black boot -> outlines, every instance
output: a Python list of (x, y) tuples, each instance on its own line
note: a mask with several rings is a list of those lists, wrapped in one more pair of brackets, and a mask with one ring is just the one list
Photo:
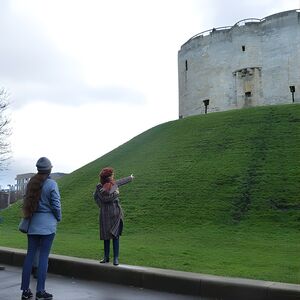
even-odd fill
[(100, 263), (108, 263), (109, 262), (109, 258), (105, 257), (101, 260), (100, 259)]
[(104, 258), (99, 262), (102, 263), (107, 263), (109, 262), (110, 248), (110, 240), (104, 240)]
[(117, 239), (113, 239), (113, 246), (114, 258), (113, 263), (115, 266), (119, 265), (119, 238)]

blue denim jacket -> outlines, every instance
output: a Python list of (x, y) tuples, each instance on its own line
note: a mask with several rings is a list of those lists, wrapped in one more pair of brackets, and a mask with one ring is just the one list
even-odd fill
[(56, 232), (57, 223), (61, 220), (62, 217), (61, 213), (61, 209), (60, 196), (58, 188), (57, 183), (49, 177), (45, 181), (43, 185), (42, 190), (41, 196), (37, 210), (32, 216), (29, 229), (28, 234), (48, 235)]

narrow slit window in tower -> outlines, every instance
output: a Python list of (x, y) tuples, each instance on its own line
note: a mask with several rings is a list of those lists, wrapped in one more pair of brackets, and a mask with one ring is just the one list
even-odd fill
[(242, 45), (242, 50), (244, 53), (245, 49), (245, 45)]
[(188, 63), (186, 59), (185, 61), (185, 69), (187, 72), (188, 68)]

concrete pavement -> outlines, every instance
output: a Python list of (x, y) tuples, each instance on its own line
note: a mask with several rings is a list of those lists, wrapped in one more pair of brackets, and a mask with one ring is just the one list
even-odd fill
[[(124, 265), (114, 266), (111, 264), (100, 264), (98, 261), (58, 255), (50, 255), (49, 262), (49, 273), (57, 274), (73, 278), (100, 282), (101, 284), (105, 283), (116, 283), (125, 286), (133, 286), (147, 290), (151, 290), (162, 291), (179, 295), (196, 296), (200, 299), (227, 300), (300, 300), (300, 285), (280, 283), (265, 281), (236, 278), (232, 278), (169, 270), (134, 266)], [(25, 254), (24, 250), (0, 247), (0, 264), (4, 264), (12, 266), (22, 266)], [(120, 299), (111, 297), (105, 299)]]
[[(46, 290), (53, 294), (55, 300), (136, 300), (140, 299), (147, 300), (151, 300), (155, 299), (160, 300), (194, 300), (199, 299), (199, 297), (194, 296), (180, 295), (165, 292), (161, 292), (134, 287), (94, 281), (81, 280), (65, 276), (48, 273), (46, 284)], [(21, 279), (21, 267), (7, 266), (5, 270), (0, 272), (0, 300), (10, 300), (21, 299), (20, 283)], [(30, 286), (32, 291), (35, 291), (36, 280), (32, 278)], [(202, 300), (206, 300), (205, 298), (200, 298)]]

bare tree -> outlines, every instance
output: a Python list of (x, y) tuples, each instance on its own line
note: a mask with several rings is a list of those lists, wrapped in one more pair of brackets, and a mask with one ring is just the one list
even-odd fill
[(7, 162), (10, 157), (11, 151), (10, 144), (8, 139), (11, 134), (11, 129), (9, 125), (10, 124), (10, 120), (7, 115), (6, 111), (8, 108), (9, 104), (7, 91), (3, 88), (0, 88), (0, 170), (4, 170), (7, 166)]

